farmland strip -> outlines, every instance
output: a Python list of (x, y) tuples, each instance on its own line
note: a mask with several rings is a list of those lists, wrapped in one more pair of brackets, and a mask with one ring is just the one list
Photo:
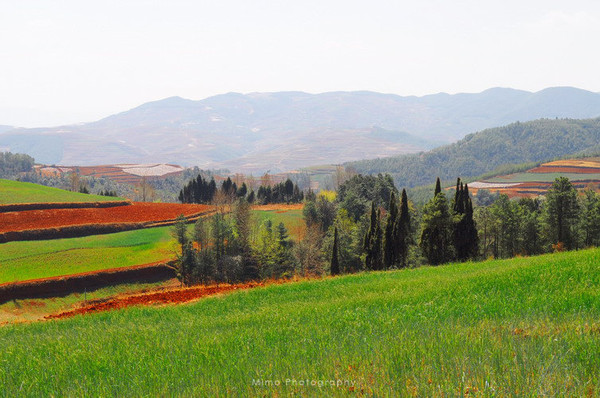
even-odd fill
[(119, 201), (93, 202), (60, 202), (38, 203), (0, 204), (0, 213), (22, 211), (40, 210), (63, 209), (94, 208), (106, 208), (131, 205), (131, 201), (127, 200), (123, 200)]
[(167, 261), (158, 262), (130, 267), (118, 268), (57, 277), (46, 278), (26, 281), (0, 284), (0, 304), (11, 300), (54, 297), (63, 297), (75, 293), (81, 293), (109, 286), (127, 283), (150, 283), (164, 281), (175, 277), (173, 270), (167, 265)]

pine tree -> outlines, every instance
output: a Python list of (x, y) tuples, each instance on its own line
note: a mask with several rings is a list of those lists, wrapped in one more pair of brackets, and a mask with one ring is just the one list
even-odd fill
[(340, 269), (338, 255), (339, 248), (338, 247), (339, 243), (338, 242), (338, 232), (337, 227), (335, 227), (334, 232), (334, 240), (333, 244), (331, 261), (330, 268), (331, 275), (336, 275), (340, 274)]
[(248, 203), (253, 204), (255, 200), (255, 193), (252, 189), (248, 195), (247, 199)]
[(562, 243), (567, 250), (575, 249), (577, 243), (576, 238), (576, 221), (578, 214), (577, 192), (567, 177), (560, 177), (555, 180), (546, 197), (546, 226), (548, 238), (551, 244), (555, 244)]
[(450, 214), (448, 202), (444, 193), (440, 191), (423, 207), (422, 230), (420, 244), (423, 254), (431, 265), (438, 265), (450, 261), (453, 257), (452, 232), (452, 219)]
[(171, 230), (171, 235), (176, 239), (181, 246), (182, 255), (184, 251), (184, 247), (188, 241), (187, 232), (187, 228), (186, 224), (188, 219), (182, 214), (177, 217), (177, 218)]

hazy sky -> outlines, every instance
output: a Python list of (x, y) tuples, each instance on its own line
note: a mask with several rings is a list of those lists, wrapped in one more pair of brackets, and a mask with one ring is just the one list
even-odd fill
[(35, 126), (90, 121), (134, 107), (145, 102), (176, 95), (195, 100), (230, 91), (241, 92), (296, 90), (316, 93), (337, 90), (369, 90), (406, 95), (422, 95), (440, 92), (478, 92), (491, 87), (509, 87), (535, 91), (552, 86), (573, 86), (600, 93), (600, 1), (507, 0), (497, 1), (477, 0), (351, 1), (305, 0), (299, 1), (223, 0), (201, 1), (161, 1), (95, 0), (53, 1), (0, 0), (0, 124)]

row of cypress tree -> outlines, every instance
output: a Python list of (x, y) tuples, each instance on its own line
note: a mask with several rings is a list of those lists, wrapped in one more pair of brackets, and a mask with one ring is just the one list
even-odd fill
[[(438, 178), (433, 198), (423, 207), (421, 223), (422, 229), (419, 244), (422, 253), (429, 264), (435, 265), (455, 260), (462, 261), (476, 258), (478, 254), (478, 234), (473, 214), (473, 204), (469, 194), (468, 185), (457, 179), (456, 189), (453, 200), (449, 203)], [(369, 226), (364, 238), (362, 248), (364, 255), (364, 268), (368, 270), (385, 270), (391, 268), (402, 268), (408, 266), (408, 257), (411, 245), (415, 245), (411, 224), (411, 217), (406, 190), (402, 190), (399, 208), (395, 193), (391, 193), (386, 217), (382, 217), (382, 209), (376, 206), (374, 200), (371, 204)], [(340, 273), (338, 231), (335, 227), (331, 259), (331, 274)]]

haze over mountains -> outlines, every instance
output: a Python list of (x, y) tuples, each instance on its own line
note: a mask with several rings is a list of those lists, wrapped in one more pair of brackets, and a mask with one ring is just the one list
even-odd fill
[(487, 128), (541, 118), (586, 118), (600, 116), (600, 94), (568, 87), (546, 89), (535, 93), (497, 87), (477, 94), (438, 94), (419, 97), (409, 97), (371, 92), (334, 92), (319, 94), (296, 92), (258, 93), (245, 94), (229, 93), (197, 101), (174, 97), (144, 104), (136, 108), (90, 123), (49, 128), (0, 128), (0, 150), (28, 153), (44, 164), (87, 165), (121, 163), (166, 162), (210, 168), (226, 167), (234, 171), (255, 172), (288, 170), (312, 164), (335, 163), (416, 152), (458, 140), (468, 134)]

